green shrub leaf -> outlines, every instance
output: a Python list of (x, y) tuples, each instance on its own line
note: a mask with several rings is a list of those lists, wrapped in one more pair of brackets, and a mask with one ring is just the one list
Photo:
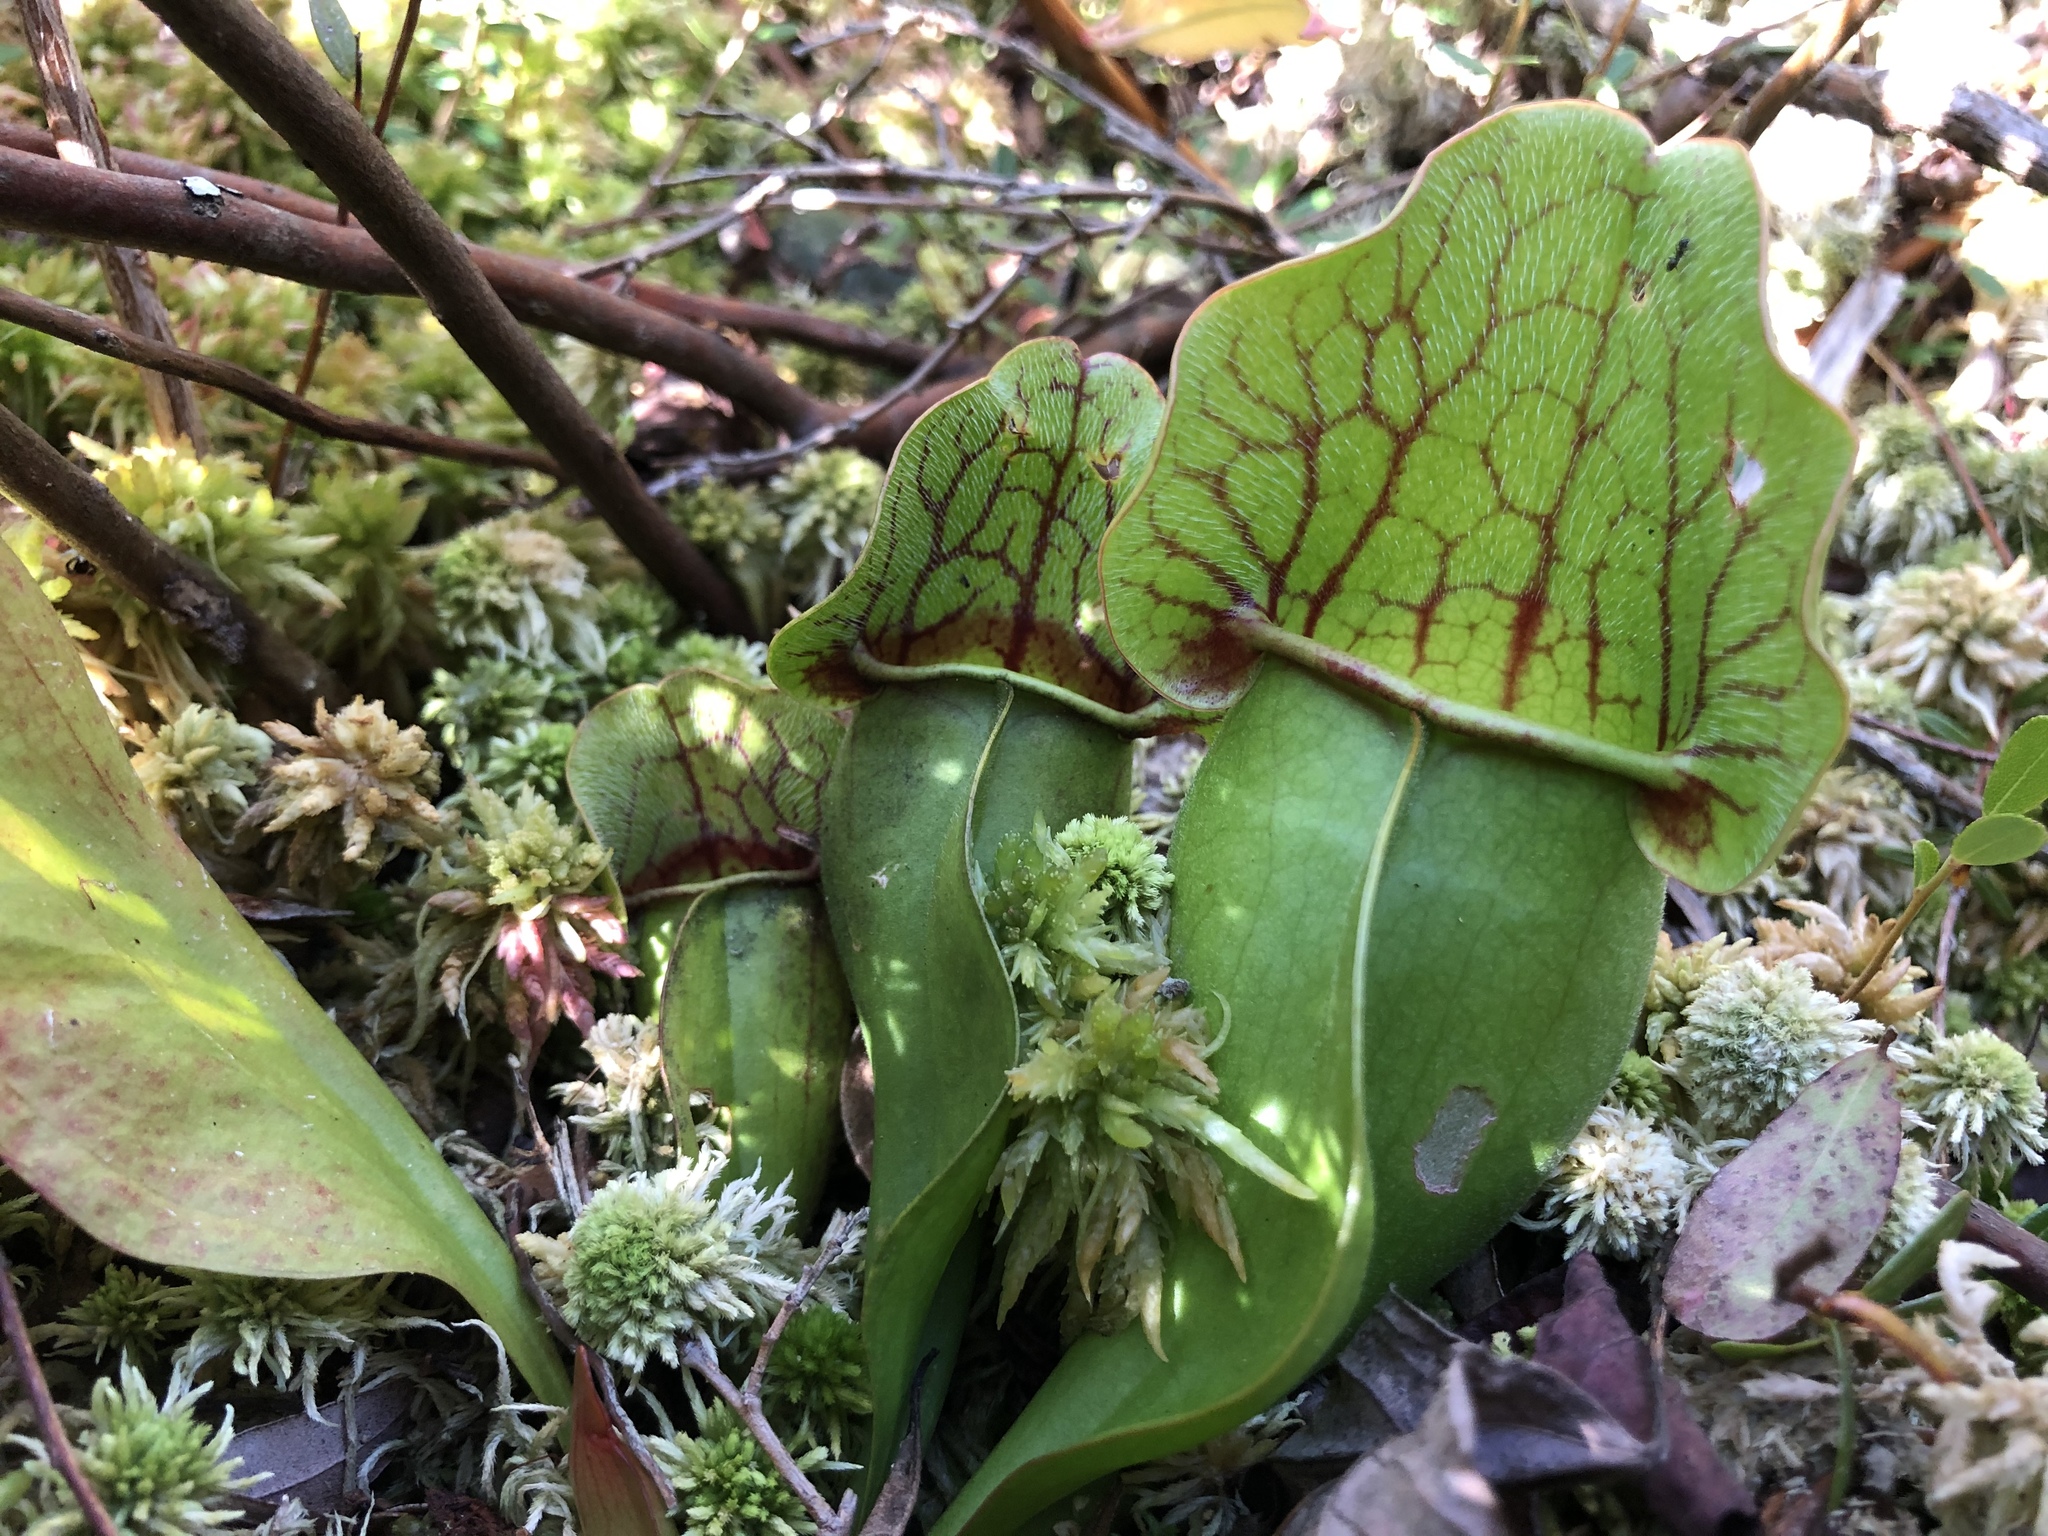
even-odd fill
[(2003, 745), (1986, 781), (1983, 805), (1987, 814), (2011, 813), (2025, 815), (2048, 800), (2048, 716), (2037, 716), (2022, 723)]
[(2007, 814), (1983, 816), (1964, 827), (1952, 843), (1951, 857), (1962, 865), (1991, 866), (2022, 861), (2039, 851), (2048, 838), (2048, 828), (2026, 816)]

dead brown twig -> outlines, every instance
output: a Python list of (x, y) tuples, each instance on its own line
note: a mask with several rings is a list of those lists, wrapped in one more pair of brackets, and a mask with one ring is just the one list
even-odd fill
[(2001, 565), (2009, 567), (2013, 561), (2011, 550), (1986, 506), (1958, 447), (1926, 396), (1879, 344), (1873, 341), (1867, 349), (1868, 354), (1895, 387), (1899, 388), (1930, 424), (1954, 474), (1958, 479)]
[(845, 1248), (853, 1228), (844, 1213), (834, 1214), (815, 1256), (806, 1266), (763, 1337), (744, 1385), (736, 1385), (725, 1373), (712, 1346), (700, 1335), (686, 1342), (682, 1353), (685, 1365), (702, 1377), (743, 1423), (818, 1527), (821, 1536), (850, 1536), (857, 1507), (857, 1494), (850, 1488), (836, 1511), (817, 1489), (791, 1455), (766, 1417), (761, 1394), (772, 1353), (789, 1321), (801, 1307), (824, 1272)]
[(320, 406), (258, 374), (227, 361), (157, 342), (123, 329), (103, 319), (0, 287), (0, 320), (38, 331), (104, 356), (162, 374), (224, 390), (324, 436), (486, 467), (531, 469), (550, 474), (559, 473), (552, 459), (536, 449), (450, 437), (410, 425), (342, 415)]
[(1793, 103), (1826, 65), (1844, 48), (1881, 5), (1884, 0), (1842, 0), (1833, 17), (1823, 19), (1817, 29), (1751, 99), (1732, 130), (1732, 137), (1753, 146), (1783, 108)]
[[(46, 114), (60, 156), (104, 169), (112, 165), (112, 151), (90, 94), (58, 0), (17, 0), (17, 8), (36, 69)], [(135, 250), (101, 243), (95, 251), (113, 308), (129, 330), (162, 344), (173, 345), (173, 333), (145, 254)], [(198, 455), (208, 452), (208, 439), (196, 398), (181, 380), (153, 373), (142, 380), (147, 408), (158, 436), (167, 443), (184, 437)]]
[(1855, 1291), (1823, 1292), (1802, 1278), (1836, 1251), (1832, 1240), (1823, 1234), (1806, 1244), (1778, 1264), (1774, 1276), (1778, 1298), (1804, 1307), (1816, 1317), (1850, 1323), (1881, 1339), (1915, 1363), (1934, 1382), (1951, 1382), (1957, 1378), (1933, 1340), (1887, 1307)]
[(270, 123), (393, 259), (453, 337), (659, 585), (721, 630), (746, 635), (756, 628), (745, 605), (726, 579), (662, 511), (614, 444), (520, 325), (464, 245), (416, 190), (360, 117), (249, 0), (151, 0), (151, 7), (189, 49)]
[(344, 695), (331, 671), (267, 623), (220, 575), (166, 543), (124, 508), (100, 482), (76, 466), (11, 412), (0, 406), (0, 490), (74, 546), (115, 583), (243, 669), (293, 715), (305, 717), (318, 697), (338, 702)]
[(122, 1536), (102, 1500), (83, 1470), (59, 1417), (31, 1342), (15, 1290), (13, 1270), (4, 1252), (0, 1250), (0, 1325), (17, 1364), (49, 1457), (71, 1489), (95, 1536)]

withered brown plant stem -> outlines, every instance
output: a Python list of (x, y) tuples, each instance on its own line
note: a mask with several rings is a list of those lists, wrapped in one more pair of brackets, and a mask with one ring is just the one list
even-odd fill
[(0, 1327), (15, 1358), (49, 1457), (64, 1478), (95, 1536), (122, 1536), (98, 1493), (85, 1474), (59, 1418), (55, 1404), (31, 1342), (15, 1289), (13, 1269), (4, 1252), (0, 1249)]

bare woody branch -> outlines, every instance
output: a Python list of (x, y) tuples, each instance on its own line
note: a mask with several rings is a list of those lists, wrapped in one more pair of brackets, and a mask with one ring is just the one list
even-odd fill
[[(1906, 87), (1882, 69), (1846, 64), (1827, 64), (1815, 73), (1797, 98), (1799, 106), (1814, 113), (1850, 119), (1888, 136), (1918, 133), (1949, 143), (1985, 167), (1997, 170), (2037, 192), (2048, 196), (2048, 126), (1996, 94), (1959, 83), (1945, 93)], [(1724, 86), (1737, 85), (1759, 62), (1750, 51), (1739, 49), (1707, 63), (1705, 80)]]
[(23, 326), (107, 357), (168, 376), (221, 389), (323, 436), (489, 468), (524, 468), (558, 476), (553, 459), (533, 448), (463, 439), (404, 424), (343, 415), (324, 408), (250, 370), (222, 360), (147, 339), (97, 317), (0, 287), (0, 321)]
[(14, 1356), (49, 1457), (73, 1492), (92, 1536), (122, 1536), (103, 1501), (85, 1473), (58, 1416), (57, 1409), (34, 1351), (16, 1293), (13, 1270), (4, 1252), (0, 1250), (0, 1332)]
[[(784, 340), (898, 372), (908, 372), (922, 361), (928, 349), (918, 344), (800, 310), (717, 295), (691, 293), (657, 281), (637, 279), (624, 287), (623, 297), (697, 326), (718, 326), (745, 332), (764, 340)], [(116, 148), (113, 167), (125, 174), (176, 183), (198, 175), (245, 199), (323, 226), (335, 223), (335, 205), (323, 199), (257, 179)], [(478, 261), (514, 311), (519, 314), (524, 283), (507, 284), (507, 274), (523, 268), (532, 271), (528, 282), (545, 282), (548, 277), (568, 279), (567, 268), (543, 260), (472, 247)], [(0, 147), (46, 157), (55, 156), (55, 146), (48, 133), (0, 118)], [(350, 290), (354, 291), (410, 293), (410, 286)], [(12, 209), (3, 221), (13, 228)], [(742, 364), (754, 361), (739, 353)]]
[(656, 503), (618, 450), (514, 317), (460, 239), (442, 222), (360, 117), (249, 0), (151, 0), (151, 7), (191, 51), (270, 124), (394, 260), (455, 340), (659, 584), (721, 629), (745, 635), (755, 628), (746, 608), (726, 580)]
[[(284, 213), (248, 197), (203, 198), (176, 182), (66, 165), (54, 160), (0, 147), (0, 222), (23, 232), (79, 239), (115, 239), (146, 249), (260, 271), (306, 285), (367, 294), (410, 295), (415, 291), (403, 270), (363, 228), (339, 228), (325, 204), (327, 223)], [(627, 356), (653, 361), (722, 394), (767, 423), (785, 431), (806, 432), (835, 419), (835, 411), (779, 377), (768, 365), (707, 330), (569, 278), (544, 263), (470, 247), (476, 263), (517, 320)]]
[(0, 407), (0, 491), (76, 547), (112, 581), (203, 642), (298, 717), (305, 716), (316, 698), (341, 699), (339, 683), (326, 667), (268, 624), (220, 575), (164, 542), (126, 509), (100, 482), (79, 468), (11, 412)]
[(1732, 136), (1752, 146), (1785, 106), (1792, 104), (1812, 79), (1848, 44), (1879, 7), (1883, 0), (1843, 0), (1828, 13), (1823, 13), (1815, 31), (1750, 100), (1731, 132)]
[[(90, 94), (58, 0), (17, 0), (17, 6), (39, 81), (46, 114), (60, 157), (104, 169), (111, 166), (111, 149)], [(101, 244), (95, 251), (115, 312), (130, 331), (168, 345), (173, 333), (146, 258), (141, 252)], [(143, 379), (145, 399), (157, 436), (168, 442), (184, 437), (199, 454), (207, 451), (207, 436), (196, 398), (181, 379), (152, 373)]]

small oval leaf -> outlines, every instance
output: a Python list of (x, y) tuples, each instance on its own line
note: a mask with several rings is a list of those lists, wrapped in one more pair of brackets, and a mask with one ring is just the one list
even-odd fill
[(1963, 828), (1952, 844), (1951, 856), (1957, 863), (1973, 866), (1992, 866), (2016, 862), (2029, 858), (2048, 841), (2048, 828), (2026, 816), (2007, 814), (1995, 814), (1982, 817)]
[(1831, 1251), (1805, 1273), (1806, 1282), (1824, 1291), (1836, 1289), (1858, 1265), (1887, 1216), (1900, 1158), (1902, 1111), (1896, 1092), (1896, 1068), (1876, 1049), (1846, 1057), (1815, 1081), (1707, 1186), (1690, 1213), (1672, 1255), (1664, 1292), (1675, 1317), (1712, 1339), (1763, 1340), (1782, 1332), (1808, 1315), (1801, 1305), (1776, 1299), (1776, 1266), (1824, 1237)]
[(1240, 54), (1302, 41), (1313, 15), (1305, 0), (1125, 0), (1112, 22), (1096, 35), (1097, 46), (1113, 52), (1133, 48), (1156, 57), (1206, 63), (1219, 53)]
[(1939, 849), (1930, 841), (1924, 838), (1916, 840), (1913, 846), (1913, 876), (1915, 888), (1923, 886), (1936, 877), (1943, 861)]
[(2048, 800), (2048, 716), (2037, 716), (2021, 724), (2003, 746), (1987, 780), (1983, 800), (1986, 814), (2027, 814)]
[(328, 60), (345, 82), (354, 85), (360, 66), (359, 38), (339, 0), (309, 0), (312, 26), (316, 37)]

